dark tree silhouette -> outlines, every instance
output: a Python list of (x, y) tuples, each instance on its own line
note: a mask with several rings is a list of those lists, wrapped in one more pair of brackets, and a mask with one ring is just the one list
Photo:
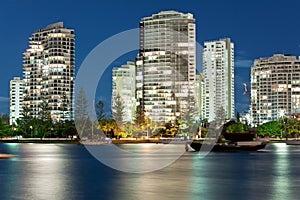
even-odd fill
[(103, 102), (104, 101), (99, 100), (97, 104), (96, 105), (96, 110), (97, 120), (100, 121), (104, 119), (105, 117), (104, 110), (104, 106), (105, 106)]

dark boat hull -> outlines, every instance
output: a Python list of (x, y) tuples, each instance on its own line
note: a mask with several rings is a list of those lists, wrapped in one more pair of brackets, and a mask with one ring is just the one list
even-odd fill
[[(222, 152), (238, 152), (245, 151), (257, 151), (266, 147), (266, 143), (264, 143), (256, 145), (243, 145), (225, 144), (204, 144), (200, 142), (192, 142), (190, 145), (190, 147), (196, 151), (200, 151), (202, 145), (206, 145), (206, 147), (202, 149), (205, 151)], [(212, 148), (208, 148), (212, 145), (214, 146)]]

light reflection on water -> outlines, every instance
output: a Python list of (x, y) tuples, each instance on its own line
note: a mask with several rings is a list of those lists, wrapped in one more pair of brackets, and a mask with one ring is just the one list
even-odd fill
[[(206, 157), (200, 160), (197, 152), (187, 152), (180, 159), (163, 169), (151, 173), (135, 174), (119, 172), (106, 167), (91, 156), (83, 146), (71, 145), (27, 144), (0, 144), (0, 148), (5, 147), (8, 152), (16, 154), (15, 158), (7, 160), (0, 160), (0, 199), (122, 199), (249, 199), (268, 199), (272, 200), (297, 199), (300, 188), (300, 146), (287, 146), (283, 144), (273, 144), (267, 147), (267, 151), (248, 153), (211, 153)], [(141, 146), (128, 145), (123, 147), (136, 152), (138, 147), (143, 152), (151, 151), (150, 145)], [(126, 163), (126, 157), (121, 161)]]
[(88, 151), (98, 160), (102, 163), (112, 168), (123, 172), (136, 173), (146, 173), (156, 171), (166, 167), (180, 158), (185, 152), (185, 144), (172, 144), (168, 145), (160, 144), (124, 144), (120, 145), (113, 145), (95, 146), (89, 145), (85, 146)]
[(273, 183), (274, 182), (272, 190), (274, 195), (273, 194), (273, 199), (276, 200), (288, 199), (292, 199), (292, 195), (291, 197), (289, 192), (291, 189), (290, 180), (291, 182), (292, 177), (290, 177), (291, 167), (290, 159), (289, 156), (290, 156), (288, 147), (292, 147), (285, 144), (277, 144), (275, 150), (276, 154), (276, 158), (274, 161), (273, 169), (274, 171), (273, 175), (274, 179)]
[(7, 165), (6, 174), (0, 174), (3, 176), (8, 176), (5, 182), (1, 182), (1, 187), (3, 184), (3, 191), (9, 195), (10, 199), (63, 199), (70, 198), (65, 195), (68, 189), (68, 178), (66, 176), (69, 165), (67, 160), (59, 156), (62, 150), (60, 147), (52, 144), (43, 145), (35, 144), (16, 144), (12, 146), (12, 144), (7, 144), (7, 149), (16, 155), (14, 158), (4, 161)]

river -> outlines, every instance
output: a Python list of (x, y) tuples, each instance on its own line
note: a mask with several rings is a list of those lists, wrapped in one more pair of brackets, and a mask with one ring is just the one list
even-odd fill
[[(74, 199), (123, 199), (202, 199), (206, 200), (215, 199), (255, 199), (286, 200), (298, 199), (300, 188), (300, 146), (290, 146), (283, 144), (270, 144), (262, 151), (258, 152), (222, 153), (212, 152), (200, 160), (198, 152), (186, 152), (178, 159), (167, 167), (149, 173), (125, 173), (105, 166), (91, 155), (84, 146), (68, 144), (0, 144), (0, 150), (15, 154), (14, 158), (0, 160), (0, 200), (23, 199), (53, 199), (57, 200)], [(149, 148), (149, 144), (128, 145), (126, 149)]]

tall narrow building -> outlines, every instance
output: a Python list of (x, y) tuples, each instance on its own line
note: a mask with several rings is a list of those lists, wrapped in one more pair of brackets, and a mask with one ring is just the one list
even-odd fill
[(196, 85), (195, 89), (196, 97), (196, 104), (197, 116), (195, 116), (201, 119), (201, 120), (204, 119), (203, 116), (203, 101), (202, 101), (204, 93), (204, 86), (203, 75), (201, 72), (200, 74), (196, 74)]
[(234, 118), (234, 45), (229, 38), (212, 41), (208, 41), (204, 43), (203, 56), (203, 66), (204, 84), (205, 86), (203, 100), (204, 107), (203, 108), (204, 115), (203, 117), (208, 119), (209, 123), (219, 117), (225, 117), (225, 119), (229, 119)]
[(14, 77), (14, 79), (10, 81), (10, 125), (16, 124), (17, 119), (21, 118), (22, 117), (23, 107), (23, 97), (24, 85), (24, 81), (19, 78), (21, 77)]
[(268, 58), (261, 58), (254, 61), (254, 65), (251, 71), (251, 114), (254, 125), (259, 125), (267, 122), (276, 120), (284, 116), (289, 116), (300, 113), (300, 59), (295, 56), (279, 54), (276, 54)]
[(74, 85), (75, 51), (74, 30), (65, 28), (62, 21), (57, 23), (51, 24), (45, 28), (35, 31), (29, 39), (29, 48), (24, 52), (23, 69), (23, 73), (25, 86), (24, 97), (24, 105), (30, 109), (30, 116), (40, 118), (39, 114), (41, 109), (41, 104), (44, 100), (48, 105), (52, 120), (55, 122), (73, 119), (74, 95)]
[(127, 62), (127, 63), (118, 67), (113, 68), (112, 74), (112, 110), (114, 109), (113, 105), (117, 104), (115, 102), (117, 95), (119, 95), (123, 103), (124, 108), (122, 117), (124, 123), (128, 122), (133, 123), (134, 121), (136, 106), (135, 92), (136, 92), (135, 82), (136, 76), (135, 63), (133, 62)]
[(148, 17), (143, 18), (140, 22), (140, 50), (136, 60), (136, 65), (137, 69), (136, 76), (137, 97), (138, 105), (144, 113), (145, 118), (149, 119), (153, 122), (160, 124), (175, 120), (178, 116), (183, 116), (189, 111), (194, 110), (195, 104), (196, 58), (196, 52), (195, 41), (196, 33), (195, 20), (192, 14), (188, 13), (182, 13), (175, 11), (163, 11)]

